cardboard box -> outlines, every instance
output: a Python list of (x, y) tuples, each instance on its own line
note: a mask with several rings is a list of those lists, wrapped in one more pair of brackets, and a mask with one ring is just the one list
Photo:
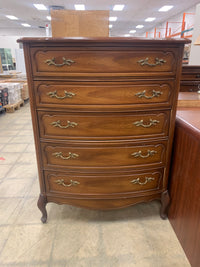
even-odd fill
[(21, 90), (21, 97), (23, 100), (27, 100), (29, 98), (28, 85), (27, 83), (23, 83), (23, 86)]
[(52, 37), (109, 37), (109, 11), (86, 11), (66, 10), (51, 10), (51, 21), (52, 33)]

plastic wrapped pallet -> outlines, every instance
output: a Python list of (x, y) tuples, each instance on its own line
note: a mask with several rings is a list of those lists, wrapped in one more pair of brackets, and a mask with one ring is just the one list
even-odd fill
[(2, 85), (6, 88), (8, 88), (8, 104), (14, 104), (20, 101), (21, 99), (21, 94), (22, 84), (20, 83), (3, 83), (5, 84), (0, 84)]
[(1, 107), (8, 104), (8, 89), (3, 86), (0, 85), (0, 107)]

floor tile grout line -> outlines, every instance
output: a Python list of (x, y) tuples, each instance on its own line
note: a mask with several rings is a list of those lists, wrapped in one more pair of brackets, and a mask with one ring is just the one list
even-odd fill
[[(12, 165), (12, 166), (9, 170), (10, 173), (11, 169), (12, 171), (14, 167), (19, 159), (24, 153), (25, 152), (14, 152), (16, 153), (20, 154), (19, 155), (16, 160), (13, 164), (11, 164), (13, 163), (7, 165)], [(5, 180), (7, 176), (5, 176), (9, 173), (7, 173), (6, 174), (3, 179), (0, 179), (4, 181)], [(8, 164), (0, 164), (0, 166), (2, 165), (6, 165)], [(5, 152), (8, 153), (12, 153), (10, 152)], [(2, 182), (1, 180), (0, 182)]]
[[(26, 180), (30, 180), (35, 179), (33, 180), (37, 179), (37, 176), (29, 178), (22, 178), (18, 177), (20, 178), (16, 177), (6, 177), (9, 181), (12, 180), (23, 180), (21, 181), (28, 179)], [(4, 179), (3, 177), (1, 180), (0, 178), (0, 181)], [(0, 196), (0, 198), (1, 198), (1, 197)]]
[[(0, 197), (0, 201), (2, 199), (8, 199), (15, 198), (24, 199), (24, 195), (23, 197), (15, 196), (12, 196), (8, 197)], [(27, 198), (32, 198), (40, 196), (39, 195), (39, 191), (37, 196), (32, 196), (34, 195), (30, 196), (27, 196)]]
[[(42, 223), (39, 219), (38, 222), (39, 223), (12, 223), (4, 224), (0, 225), (0, 229), (4, 227), (6, 227), (13, 226), (11, 227), (19, 226), (17, 227), (22, 226), (34, 226), (39, 225), (40, 227)], [(54, 226), (58, 224), (56, 223), (52, 223), (48, 225), (53, 225)]]
[(53, 266), (51, 264), (53, 260), (53, 253), (55, 245), (55, 243), (57, 232), (58, 225), (56, 221), (55, 226), (54, 235), (52, 243), (51, 250), (48, 262), (48, 267), (49, 267)]
[[(24, 196), (25, 199), (27, 199), (28, 194), (29, 196), (30, 191), (32, 188), (32, 187), (34, 184), (36, 180), (37, 179), (33, 179), (32, 183), (31, 183), (30, 187), (27, 191)], [(39, 196), (39, 191), (38, 194)], [(38, 183), (39, 183), (39, 182), (38, 181)]]

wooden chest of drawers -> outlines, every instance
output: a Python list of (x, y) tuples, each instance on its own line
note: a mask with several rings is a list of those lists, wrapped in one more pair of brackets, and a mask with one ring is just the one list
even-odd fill
[(128, 38), (101, 38), (95, 39), (79, 38), (65, 38), (61, 39), (45, 38), (25, 38), (18, 41), (23, 42), (30, 94), (30, 100), (38, 164), (41, 192), (38, 202), (38, 206), (42, 213), (42, 222), (46, 222), (47, 217), (46, 206), (47, 202), (63, 203), (94, 209), (114, 209), (132, 205), (136, 203), (156, 199), (161, 200), (161, 217), (165, 219), (169, 200), (167, 188), (170, 159), (173, 137), (176, 106), (180, 80), (183, 48), (187, 40), (147, 40)]
[(180, 91), (183, 92), (195, 92), (200, 91), (200, 66), (192, 65), (183, 65), (182, 70), (182, 72), (180, 84)]

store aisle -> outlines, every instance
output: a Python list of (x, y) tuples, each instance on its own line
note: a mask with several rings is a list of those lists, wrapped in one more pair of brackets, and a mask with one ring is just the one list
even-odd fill
[(39, 184), (38, 180), (29, 104), (12, 114), (0, 115), (0, 266), (47, 267), (47, 266), (58, 267), (150, 267), (183, 267), (190, 266), (180, 245), (170, 225), (169, 221), (160, 219), (159, 214), (160, 203), (155, 201), (145, 204), (139, 204), (128, 208), (115, 211), (92, 211), (65, 205), (47, 204), (48, 218), (48, 223), (43, 225), (40, 220), (41, 214), (36, 205), (39, 193)]

